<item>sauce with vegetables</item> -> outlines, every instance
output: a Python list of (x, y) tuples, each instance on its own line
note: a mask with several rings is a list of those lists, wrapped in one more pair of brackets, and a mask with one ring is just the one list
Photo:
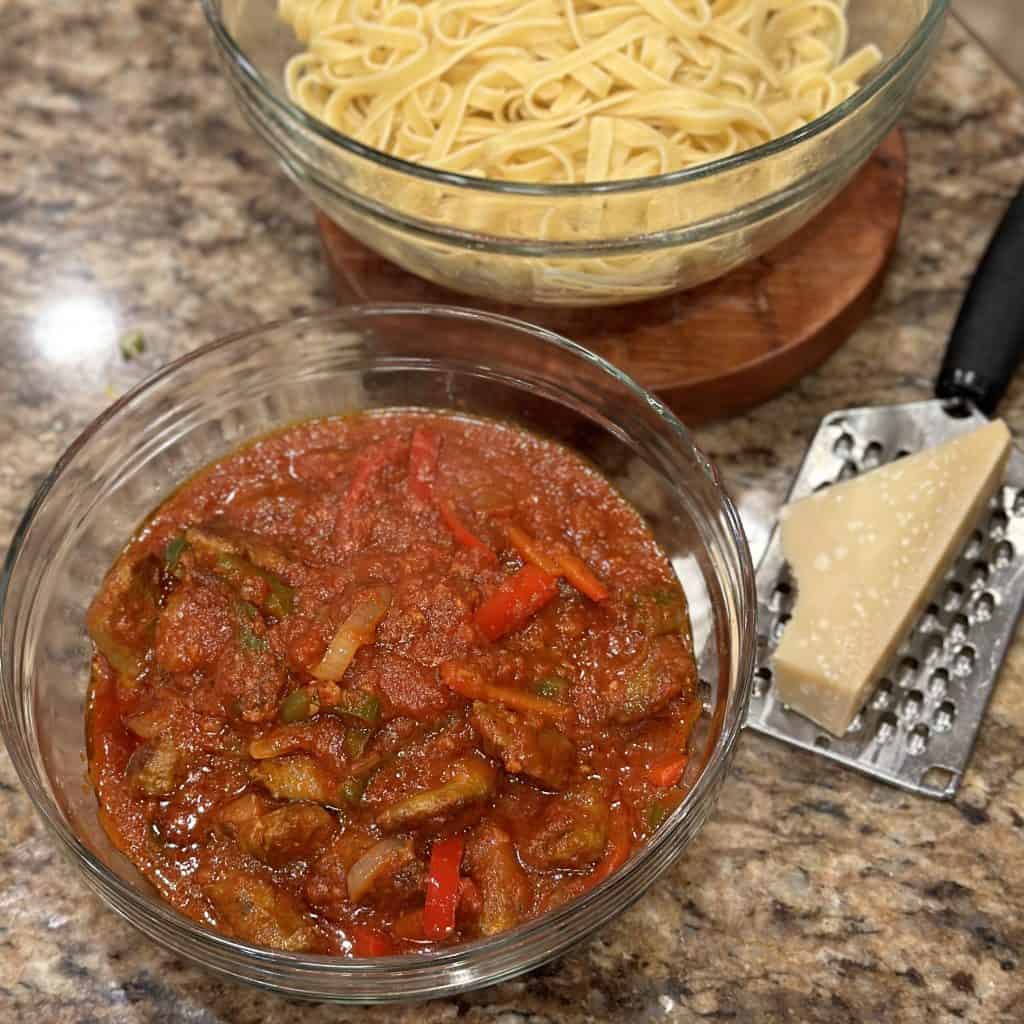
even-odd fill
[(90, 772), (106, 832), (175, 908), (237, 939), (282, 950), (370, 956), (419, 950), (499, 933), (583, 893), (617, 869), (682, 799), (689, 733), (700, 712), (686, 602), (669, 564), (640, 518), (602, 477), (565, 449), (493, 422), (399, 410), (300, 424), (258, 441), (202, 471), (155, 512), (112, 568), (90, 610), (88, 624), (95, 650), (87, 723)]

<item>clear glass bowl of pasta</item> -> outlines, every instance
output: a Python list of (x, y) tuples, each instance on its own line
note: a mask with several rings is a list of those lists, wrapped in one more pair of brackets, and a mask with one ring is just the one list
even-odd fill
[[(149, 938), (221, 975), (300, 998), (356, 1003), (412, 1000), (447, 995), (511, 978), (562, 954), (633, 903), (676, 861), (707, 820), (728, 770), (745, 715), (753, 675), (756, 609), (752, 566), (739, 518), (714, 468), (670, 410), (609, 364), (571, 341), (518, 321), (461, 309), (421, 306), (350, 307), (325, 315), (272, 324), (213, 342), (162, 368), (100, 415), (75, 441), (44, 480), (13, 538), (0, 579), (0, 727), (16, 771), (55, 843), (103, 900)], [(85, 630), (85, 612), (108, 567), (144, 517), (196, 471), (253, 438), (303, 419), (391, 407), (413, 407), (497, 418), (570, 446), (606, 475), (644, 518), (672, 563), (687, 595), (705, 712), (692, 733), (684, 799), (624, 865), (586, 894), (511, 931), (425, 954), (353, 959), (266, 949), (228, 937), (177, 913), (112, 845), (100, 822), (86, 767), (84, 714), (92, 651)]]
[[(525, 305), (594, 306), (638, 301), (710, 281), (771, 248), (803, 226), (841, 190), (897, 121), (938, 41), (948, 0), (808, 0), (763, 4), (750, 0), (629, 0), (606, 7), (588, 0), (596, 19), (636, 9), (677, 33), (684, 51), (699, 64), (703, 53), (672, 19), (731, 16), (710, 64), (718, 87), (753, 92), (748, 102), (720, 106), (693, 92), (673, 93), (657, 108), (657, 94), (626, 128), (642, 135), (660, 118), (674, 118), (676, 157), (695, 160), (688, 139), (697, 139), (702, 163), (661, 174), (666, 159), (638, 141), (622, 158), (609, 157), (609, 117), (588, 118), (589, 146), (566, 158), (566, 132), (542, 135), (518, 165), (491, 124), (482, 140), (477, 118), (468, 117), (461, 84), (416, 96), (410, 119), (425, 118), (423, 129), (403, 127), (412, 142), (389, 149), (426, 155), (428, 166), (373, 146), (388, 135), (372, 111), (377, 94), (353, 98), (353, 83), (340, 71), (371, 18), (384, 36), (374, 36), (362, 64), (380, 92), (409, 93), (410, 81), (390, 74), (396, 38), (423, 31), (425, 5), (417, 0), (280, 0), (236, 0), (202, 0), (226, 74), (248, 119), (312, 202), (354, 238), (408, 271), (458, 292)], [(819, 6), (830, 11), (834, 64), (852, 53), (843, 83), (815, 72), (816, 42), (809, 53), (806, 91), (783, 103), (756, 80), (757, 52), (750, 60), (732, 25), (779, 8), (791, 19)], [(484, 27), (497, 20), (514, 26), (484, 53), (483, 62), (503, 59), (531, 12), (565, 9), (553, 0), (435, 0), (448, 17), (482, 7)], [(610, 74), (607, 57), (568, 70), (554, 96), (540, 94), (544, 103), (572, 106), (584, 84), (599, 94)], [(620, 75), (664, 75), (665, 52), (636, 37), (613, 54)], [(348, 27), (327, 30), (319, 44), (328, 51), (315, 76), (295, 27), (314, 18), (342, 20), (350, 14)], [(550, 176), (567, 161), (610, 180), (557, 182), (506, 180), (507, 175)], [(460, 152), (435, 159), (455, 131), (470, 141)], [(615, 22), (596, 20), (594, 38), (613, 40)], [(365, 125), (355, 135), (329, 126), (327, 121)], [(424, 50), (428, 78), (437, 54)], [(457, 37), (465, 28), (445, 22), (445, 31)], [(555, 19), (540, 17), (538, 32)], [(489, 94), (477, 103), (501, 103)]]
[[(718, 77), (713, 87), (753, 91), (749, 101), (720, 104), (689, 89), (660, 96), (645, 91), (622, 130), (607, 117), (588, 117), (586, 146), (570, 133), (540, 135), (532, 148), (509, 149), (491, 122), (466, 108), (464, 83), (415, 94), (402, 129), (408, 142), (390, 148), (431, 156), (433, 146), (448, 154), (430, 166), (375, 148), (372, 142), (389, 137), (372, 111), (380, 96), (411, 92), (408, 78), (392, 74), (394, 37), (423, 32), (424, 7), (443, 8), (447, 17), (483, 7), (481, 18), (514, 26), (464, 72), (476, 76), (513, 44), (529, 11), (565, 10), (556, 0), (362, 0), (279, 0), (235, 0), (202, 0), (227, 77), (245, 115), (291, 177), (319, 209), (360, 242), (412, 273), (459, 292), (526, 305), (593, 306), (641, 300), (708, 281), (767, 251), (800, 228), (843, 188), (892, 127), (909, 100), (938, 40), (949, 0), (782, 0), (765, 4), (749, 0), (626, 0), (606, 7), (598, 0), (576, 5), (598, 19), (634, 9), (668, 22), (679, 13), (753, 19), (777, 8), (792, 20), (808, 9), (828, 11), (830, 56), (815, 41), (797, 74), (796, 94), (784, 100), (757, 79), (757, 52), (748, 61), (744, 42), (728, 24), (716, 31), (723, 41), (705, 60)], [(640, 37), (607, 56), (567, 71), (551, 94), (528, 90), (527, 100), (572, 106), (587, 81), (597, 93), (608, 84), (597, 75), (664, 75), (693, 41), (685, 38), (671, 55)], [(326, 54), (315, 68), (294, 27), (315, 18), (350, 21), (317, 37)], [(659, 118), (672, 117), (672, 159), (706, 161), (668, 174), (661, 142), (640, 139)], [(371, 17), (377, 30), (361, 59), (367, 73), (357, 86), (341, 72)], [(557, 182), (506, 180), (480, 174), (569, 177), (571, 162), (579, 179), (598, 174), (619, 180)], [(501, 104), (501, 89), (486, 90), (499, 78), (486, 80), (478, 104)], [(357, 125), (365, 141), (328, 125), (328, 120)], [(601, 28), (614, 22), (594, 20), (595, 39), (615, 39)], [(369, 78), (381, 92), (352, 98)], [(423, 50), (428, 76), (435, 73), (436, 52)], [(828, 75), (816, 71), (816, 61), (836, 65)], [(624, 130), (630, 145), (609, 146)], [(459, 22), (444, 23), (449, 34), (464, 31)], [(453, 132), (466, 143), (453, 152)], [(422, 131), (408, 125), (423, 115)]]

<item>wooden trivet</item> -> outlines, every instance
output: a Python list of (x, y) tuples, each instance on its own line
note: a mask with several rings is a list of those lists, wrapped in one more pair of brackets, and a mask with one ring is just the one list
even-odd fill
[(500, 304), (450, 291), (405, 271), (361, 245), (320, 212), (316, 220), (339, 302), (437, 302), (491, 310), (543, 325), (598, 352), (659, 395), (690, 424), (737, 413), (773, 397), (820, 364), (845, 341), (866, 316), (880, 288), (898, 235), (906, 190), (907, 154), (902, 133), (893, 131), (851, 183), (820, 215), (780, 246), (718, 280), (691, 290), (640, 303), (587, 309)]

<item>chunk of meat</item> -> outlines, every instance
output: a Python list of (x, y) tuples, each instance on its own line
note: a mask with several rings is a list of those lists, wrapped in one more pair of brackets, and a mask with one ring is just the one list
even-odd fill
[(471, 754), (475, 756), (476, 736), (469, 724), (460, 717), (451, 717), (439, 728), (431, 729), (410, 719), (393, 719), (374, 736), (366, 753), (353, 762), (351, 769), (369, 779), (364, 798), (367, 805), (379, 810), (394, 803), (398, 796), (434, 788), (449, 780), (455, 764)]
[(502, 761), (507, 772), (525, 775), (551, 789), (561, 790), (568, 784), (575, 759), (575, 748), (571, 741), (550, 724), (532, 726), (522, 715), (498, 705), (474, 701), (469, 720), (480, 737), (484, 752)]
[(169, 732), (174, 722), (183, 713), (178, 701), (172, 696), (167, 696), (122, 717), (125, 727), (135, 735), (145, 740), (153, 740)]
[(449, 691), (438, 683), (436, 673), (414, 661), (396, 654), (388, 653), (378, 656), (365, 674), (363, 684), (380, 693), (388, 703), (398, 714), (425, 721), (434, 720), (442, 716), (452, 703)]
[(483, 936), (489, 936), (516, 926), (529, 914), (532, 895), (531, 883), (517, 859), (515, 847), (509, 834), (494, 824), (484, 823), (477, 827), (469, 838), (463, 860), (463, 865), (476, 886), (479, 894), (479, 912), (476, 922), (476, 930)]
[(216, 825), (218, 805), (223, 801), (224, 795), (240, 792), (250, 781), (240, 758), (205, 756), (202, 762), (202, 771), (190, 772), (186, 779), (169, 797), (162, 799), (153, 809), (152, 826), (164, 842), (181, 846), (204, 842)]
[(641, 660), (613, 677), (605, 692), (605, 696), (610, 705), (612, 719), (625, 723), (638, 721), (661, 710), (693, 684), (693, 660), (681, 655), (679, 637), (664, 635), (653, 639), (646, 648), (646, 652)]
[(691, 634), (687, 602), (682, 590), (679, 586), (667, 587), (648, 589), (637, 592), (633, 597), (634, 615), (640, 627), (653, 636), (661, 636), (675, 634), (688, 638)]
[(190, 527), (185, 534), (187, 546), (181, 561), (193, 569), (221, 580), (234, 596), (257, 607), (276, 619), (281, 619), (293, 612), (295, 591), (286, 582), (282, 572), (299, 575), (299, 565), (259, 538), (237, 531), (206, 527)]
[(332, 815), (317, 804), (296, 803), (274, 808), (256, 794), (246, 794), (222, 808), (220, 817), (225, 829), (245, 852), (271, 867), (280, 868), (297, 861), (310, 861), (334, 831), (336, 823)]
[(310, 869), (304, 893), (308, 902), (320, 915), (336, 923), (343, 923), (348, 920), (350, 906), (348, 898), (347, 879), (348, 870), (376, 841), (372, 834), (359, 826), (353, 825), (336, 834)]
[(469, 650), (474, 641), (472, 611), (479, 597), (477, 588), (466, 581), (426, 574), (422, 576), (407, 576), (397, 585), (391, 612), (378, 631), (378, 640), (404, 656), (425, 666), (432, 667), (447, 659)]
[(159, 617), (156, 630), (155, 652), (157, 663), (168, 672), (181, 673), (189, 672), (212, 665), (230, 642), (234, 631), (234, 615), (231, 594), (218, 582), (192, 573), (187, 577), (170, 596)]
[(493, 796), (495, 789), (495, 772), (490, 764), (478, 757), (469, 756), (455, 762), (448, 773), (448, 781), (437, 787), (417, 792), (385, 807), (376, 817), (377, 824), (384, 832), (395, 832), (410, 829), (421, 829), (428, 831), (440, 827), (447, 819), (471, 805), (485, 802)]
[(175, 746), (167, 736), (158, 740), (145, 743), (134, 751), (127, 764), (126, 773), (132, 788), (136, 793), (150, 797), (170, 795), (181, 783), (187, 774), (187, 760), (184, 753)]
[(205, 884), (204, 891), (214, 908), (219, 926), (235, 937), (256, 945), (292, 952), (324, 952), (325, 944), (298, 900), (287, 890), (256, 874), (247, 872), (233, 872), (230, 876)]
[(425, 884), (423, 866), (416, 858), (411, 839), (386, 838), (377, 842), (367, 850), (349, 868), (346, 879), (346, 886), (350, 902), (357, 904), (371, 904), (380, 909), (400, 910), (416, 896), (422, 897)]
[(273, 758), (258, 762), (250, 770), (251, 778), (265, 787), (272, 796), (279, 799), (314, 802), (333, 806), (339, 804), (339, 785), (336, 779), (322, 768), (313, 758), (306, 755), (299, 754), (290, 756)]
[(388, 874), (379, 881), (370, 892), (369, 901), (379, 911), (393, 915), (400, 915), (412, 906), (422, 906), (427, 884), (427, 874), (425, 866), (414, 857), (398, 869)]
[(158, 612), (159, 580), (159, 563), (151, 556), (135, 561), (123, 558), (116, 563), (87, 613), (87, 629), (96, 647), (118, 673), (134, 678), (139, 673), (145, 651), (151, 645)]
[(215, 571), (218, 558), (227, 555), (241, 556), (257, 568), (288, 580), (296, 570), (296, 562), (287, 554), (257, 535), (229, 526), (222, 521), (189, 528), (186, 532), (186, 540), (194, 549), (201, 563)]
[(213, 683), (229, 716), (251, 722), (266, 722), (276, 717), (279, 702), (288, 680), (284, 665), (275, 655), (264, 638), (244, 628), (236, 641), (224, 646), (213, 668)]
[(520, 844), (520, 854), (527, 864), (538, 869), (581, 868), (595, 864), (603, 855), (608, 839), (610, 812), (610, 805), (599, 782), (590, 780), (551, 801), (545, 811), (537, 829)]

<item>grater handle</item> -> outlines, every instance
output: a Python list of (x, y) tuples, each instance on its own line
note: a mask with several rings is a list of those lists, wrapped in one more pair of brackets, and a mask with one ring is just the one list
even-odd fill
[(965, 399), (987, 415), (993, 414), (1008, 386), (1024, 353), (1024, 191), (1023, 187), (1011, 203), (988, 246), (968, 288), (947, 348), (936, 385), (937, 397)]

